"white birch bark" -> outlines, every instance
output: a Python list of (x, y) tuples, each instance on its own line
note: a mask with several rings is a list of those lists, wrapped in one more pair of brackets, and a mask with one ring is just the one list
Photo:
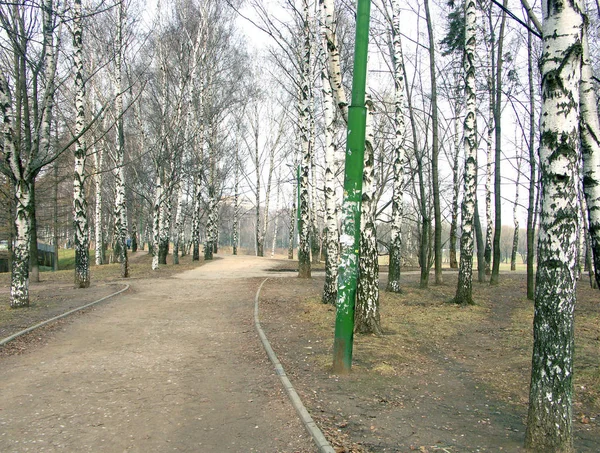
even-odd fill
[[(450, 268), (458, 268), (458, 264), (456, 256), (456, 240), (458, 220), (458, 203), (460, 187), (459, 168), (460, 131), (459, 120), (459, 115), (458, 108), (456, 108), (454, 123), (454, 140), (453, 171), (453, 192), (451, 218), (450, 239), (449, 237), (450, 245)], [(457, 88), (457, 106), (458, 104), (459, 95), (461, 90)]]
[[(11, 285), (10, 308), (17, 308), (29, 306), (29, 258), (30, 222), (28, 213), (30, 201), (29, 188), (23, 178), (14, 180), (16, 205), (15, 210), (15, 232), (11, 279)], [(18, 176), (22, 174), (21, 163), (14, 145), (14, 124), (12, 102), (7, 81), (4, 74), (0, 74), (0, 107), (2, 111), (2, 148), (6, 161), (10, 168), (12, 174)]]
[(153, 204), (152, 240), (152, 269), (155, 270), (159, 269), (159, 250), (160, 242), (161, 208), (163, 193), (163, 184), (160, 172), (158, 170), (155, 181), (155, 190)]
[(540, 65), (542, 76), (542, 102), (540, 150), (541, 210), (538, 240), (538, 261), (535, 290), (534, 335), (531, 381), (525, 447), (533, 451), (573, 453), (572, 398), (573, 349), (574, 345), (573, 318), (576, 299), (576, 274), (578, 215), (577, 183), (580, 164), (579, 151), (579, 109), (584, 17), (582, 4), (578, 1), (551, 0), (543, 3), (543, 51)]
[(279, 170), (277, 180), (277, 187), (276, 200), (275, 213), (273, 233), (273, 238), (271, 250), (271, 258), (273, 258), (275, 253), (277, 237), (278, 235), (279, 219), (280, 201), (281, 191), (280, 187), (281, 181), (280, 172)]
[(235, 150), (234, 175), (234, 202), (233, 211), (232, 246), (232, 251), (233, 255), (237, 255), (238, 250), (239, 236), (239, 166), (238, 143), (236, 142)]
[(327, 62), (328, 44), (327, 34), (325, 2), (321, 1), (321, 13), (322, 17), (321, 30), (321, 38), (322, 46), (320, 54), (320, 61), (325, 137), (325, 167), (324, 190), (325, 216), (325, 242), (324, 247), (326, 252), (325, 259), (325, 280), (322, 298), (322, 302), (326, 304), (335, 304), (337, 299), (337, 284), (339, 253), (339, 239), (337, 206), (335, 190), (335, 155), (336, 151), (335, 134), (335, 111), (336, 107), (329, 72), (330, 68)]
[(182, 209), (184, 198), (183, 182), (180, 182), (178, 186), (177, 197), (177, 204), (174, 222), (175, 224), (173, 246), (173, 264), (179, 264), (180, 242), (183, 237), (183, 216)]
[(521, 140), (521, 144), (517, 158), (517, 175), (515, 185), (515, 200), (513, 206), (513, 223), (514, 225), (513, 242), (511, 253), (511, 271), (516, 271), (516, 259), (519, 240), (519, 229), (520, 227), (518, 215), (517, 215), (519, 199), (519, 185), (521, 172), (521, 168), (523, 147), (523, 140)]
[(374, 169), (374, 136), (371, 122), (374, 110), (373, 101), (367, 98), (366, 105), (367, 109), (366, 134), (364, 161), (360, 230), (360, 249), (359, 254), (355, 312), (354, 321), (355, 325), (354, 330), (359, 333), (380, 335), (382, 333), (380, 321), (379, 302), (379, 273), (377, 243), (374, 213), (375, 208), (374, 203), (375, 186)]
[(591, 246), (596, 283), (600, 288), (600, 120), (598, 116), (598, 112), (594, 87), (592, 80), (592, 70), (587, 33), (588, 25), (586, 24), (583, 35), (582, 48), (583, 52), (581, 76), (580, 99), (581, 114), (580, 119), (580, 128), (583, 163), (583, 185), (587, 205), (588, 227)]
[(473, 303), (472, 294), (472, 281), (474, 238), (474, 221), (476, 202), (477, 165), (477, 132), (476, 109), (475, 51), (476, 47), (476, 22), (477, 12), (475, 0), (467, 0), (465, 4), (465, 56), (463, 61), (465, 77), (466, 114), (464, 122), (464, 140), (465, 158), (464, 181), (464, 194), (462, 208), (462, 228), (459, 271), (457, 290), (454, 302), (461, 305)]
[[(485, 267), (486, 275), (491, 275), (491, 270), (492, 251), (493, 225), (491, 202), (493, 164), (493, 158), (494, 156), (492, 143), (494, 134), (494, 109), (493, 92), (491, 86), (493, 88), (491, 68), (493, 64), (493, 57), (490, 57), (489, 62), (490, 68), (488, 73), (489, 97), (489, 110), (487, 131), (486, 150), (487, 159), (486, 168), (485, 193), (486, 230), (485, 241)], [(491, 46), (495, 45), (492, 41)]]
[(200, 215), (202, 195), (202, 187), (200, 174), (197, 174), (194, 179), (194, 194), (193, 205), (194, 207), (192, 219), (192, 261), (198, 261), (200, 256)]
[(302, 0), (304, 18), (303, 37), (303, 50), (302, 67), (299, 100), (299, 127), (301, 150), (300, 200), (299, 245), (298, 249), (299, 267), (298, 278), (311, 278), (310, 248), (310, 222), (309, 177), (311, 157), (309, 122), (310, 108), (310, 84), (309, 77), (310, 71), (309, 67), (311, 62), (310, 53), (311, 53), (308, 4), (308, 0)]
[(83, 134), (85, 125), (85, 85), (82, 48), (82, 36), (83, 32), (82, 21), (82, 7), (81, 0), (74, 0), (73, 37), (73, 43), (74, 53), (73, 58), (75, 69), (75, 103), (76, 113), (75, 134), (78, 138), (75, 143), (74, 162), (73, 218), (74, 230), (75, 260), (74, 279), (76, 287), (83, 288), (89, 287), (90, 283), (89, 262), (89, 235), (87, 213), (87, 202), (85, 196), (85, 168), (87, 148), (85, 138)]
[(122, 85), (122, 70), (125, 44), (123, 37), (125, 22), (125, 3), (120, 3), (118, 8), (118, 23), (116, 44), (117, 48), (115, 63), (115, 104), (116, 130), (115, 183), (116, 187), (115, 208), (116, 222), (115, 222), (117, 241), (119, 242), (121, 271), (121, 277), (125, 278), (129, 277), (129, 271), (126, 241), (127, 237), (127, 220), (125, 190), (125, 179), (124, 156), (125, 141), (124, 130), (124, 115)]
[(98, 147), (94, 144), (94, 153), (95, 173), (94, 177), (95, 189), (95, 264), (100, 265), (105, 264), (104, 255), (103, 217), (102, 207), (103, 197), (102, 193), (103, 175), (104, 147), (102, 146)]
[(323, 13), (325, 18), (325, 36), (327, 43), (327, 58), (329, 69), (328, 73), (335, 100), (344, 121), (347, 125), (348, 119), (348, 104), (342, 80), (340, 57), (336, 30), (335, 15), (334, 0), (319, 0), (322, 6)]
[(402, 238), (401, 231), (403, 216), (404, 152), (405, 120), (404, 116), (405, 90), (403, 60), (400, 24), (401, 4), (399, 0), (393, 0), (392, 5), (393, 10), (392, 21), (392, 36), (394, 75), (394, 130), (395, 134), (393, 145), (393, 178), (392, 211), (390, 229), (389, 262), (389, 267), (387, 291), (401, 293), (400, 283), (401, 267), (401, 254)]

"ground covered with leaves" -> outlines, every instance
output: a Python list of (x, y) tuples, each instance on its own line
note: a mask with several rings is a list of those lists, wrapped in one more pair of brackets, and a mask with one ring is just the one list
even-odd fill
[[(438, 452), (521, 451), (524, 438), (531, 361), (533, 302), (526, 300), (525, 274), (502, 274), (499, 286), (491, 287), (487, 284), (474, 284), (475, 306), (461, 308), (448, 302), (455, 293), (456, 273), (446, 272), (443, 285), (420, 289), (416, 272), (406, 272), (403, 277), (403, 294), (392, 294), (381, 291), (381, 316), (384, 336), (355, 336), (353, 371), (349, 376), (335, 376), (331, 370), (335, 309), (319, 301), (324, 279), (316, 277), (308, 281), (299, 279), (270, 279), (263, 288), (260, 300), (261, 322), (278, 356), (309, 410), (338, 452)], [(576, 313), (576, 337), (574, 423), (576, 452), (597, 452), (600, 439), (600, 293), (581, 282)]]

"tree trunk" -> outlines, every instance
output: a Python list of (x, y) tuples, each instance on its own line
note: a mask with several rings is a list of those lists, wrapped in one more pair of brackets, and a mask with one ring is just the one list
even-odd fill
[(127, 235), (127, 218), (126, 209), (125, 186), (124, 149), (125, 145), (122, 88), (122, 63), (124, 51), (123, 29), (125, 25), (125, 3), (119, 3), (119, 23), (117, 29), (117, 36), (116, 45), (118, 46), (116, 60), (115, 109), (117, 121), (116, 146), (116, 160), (115, 178), (116, 190), (115, 211), (117, 219), (115, 223), (117, 239), (120, 247), (121, 277), (125, 278), (129, 277), (129, 270), (126, 241)]
[(39, 282), (39, 258), (37, 242), (37, 220), (36, 213), (35, 190), (36, 177), (31, 177), (29, 183), (30, 188), (29, 189), (30, 202), (28, 206), (30, 227), (29, 233), (30, 243), (29, 266), (29, 278), (31, 282)]
[(522, 144), (519, 150), (519, 154), (517, 157), (517, 176), (515, 186), (515, 199), (513, 207), (513, 221), (514, 225), (513, 242), (511, 253), (511, 271), (516, 271), (516, 262), (517, 252), (519, 240), (519, 220), (517, 214), (517, 210), (519, 199), (519, 183), (521, 171), (521, 166), (522, 158), (520, 153), (522, 152)]
[(374, 222), (374, 166), (373, 131), (371, 125), (371, 117), (374, 110), (372, 101), (367, 100), (367, 109), (366, 140), (365, 146), (360, 227), (360, 237), (358, 271), (354, 324), (354, 329), (357, 333), (381, 335), (382, 331), (380, 322), (379, 301), (379, 274), (376, 230)]
[(73, 202), (75, 261), (74, 278), (76, 288), (87, 288), (90, 284), (89, 261), (89, 235), (87, 213), (87, 202), (85, 196), (85, 165), (87, 150), (85, 138), (83, 135), (85, 123), (85, 84), (82, 51), (82, 7), (81, 0), (74, 0), (73, 38), (75, 75), (75, 99), (76, 115), (75, 134), (78, 138), (75, 145), (74, 160), (74, 197)]
[(199, 261), (200, 257), (200, 224), (201, 194), (201, 177), (199, 172), (194, 179), (194, 195), (193, 204), (194, 208), (192, 220), (192, 248), (193, 246), (192, 255), (192, 261)]
[(95, 173), (94, 177), (95, 189), (95, 264), (100, 265), (105, 264), (105, 253), (103, 229), (102, 200), (103, 165), (104, 155), (104, 148), (94, 151), (95, 167)]
[(204, 251), (204, 261), (213, 260), (214, 248), (214, 242), (216, 239), (215, 229), (216, 217), (216, 206), (215, 189), (211, 180), (208, 190), (208, 211), (207, 222), (205, 230), (206, 237)]
[(439, 172), (438, 168), (439, 154), (438, 121), (437, 86), (435, 60), (435, 41), (433, 31), (433, 25), (431, 15), (429, 9), (429, 0), (425, 0), (425, 8), (429, 40), (429, 53), (431, 88), (432, 129), (432, 158), (431, 162), (432, 182), (434, 213), (434, 221), (435, 225), (433, 246), (434, 250), (434, 254), (435, 284), (443, 284), (442, 271), (442, 248), (441, 244), (442, 224), (439, 185)]
[(458, 201), (460, 189), (459, 160), (460, 136), (459, 125), (458, 102), (460, 90), (457, 89), (457, 105), (455, 113), (455, 121), (454, 150), (452, 170), (453, 172), (453, 192), (451, 218), (451, 223), (449, 239), (450, 244), (449, 249), (449, 263), (451, 269), (458, 269), (458, 263), (456, 253), (457, 232), (458, 222)]
[(334, 0), (319, 0), (322, 4), (325, 21), (327, 48), (327, 57), (329, 69), (328, 73), (333, 94), (343, 120), (347, 125), (348, 119), (348, 105), (342, 79), (340, 60), (340, 56), (337, 39), (336, 27), (334, 19), (335, 12), (334, 9)]
[(502, 73), (504, 53), (503, 54), (504, 33), (506, 21), (506, 14), (507, 0), (503, 0), (503, 6), (501, 23), (498, 44), (496, 71), (494, 114), (495, 138), (495, 173), (494, 178), (495, 212), (492, 273), (490, 280), (490, 284), (495, 285), (499, 284), (499, 269), (501, 257), (500, 243), (502, 222), (501, 217), (501, 164), (502, 152), (501, 148), (502, 144), (501, 125), (502, 99)]
[(535, 292), (534, 337), (531, 380), (525, 447), (535, 452), (562, 453), (573, 453), (572, 402), (573, 349), (574, 345), (573, 316), (576, 299), (576, 267), (578, 222), (577, 189), (578, 173), (580, 164), (578, 155), (579, 135), (579, 103), (572, 101), (580, 99), (581, 53), (584, 8), (580, 2), (568, 3), (551, 0), (543, 5), (543, 51), (541, 61), (543, 103), (542, 104), (540, 152), (540, 171), (542, 187), (540, 229), (538, 237), (538, 261)]
[(290, 211), (290, 222), (288, 234), (288, 259), (293, 260), (294, 258), (294, 246), (295, 232), (296, 214), (296, 210), (297, 210), (295, 201), (293, 201)]
[(321, 56), (321, 78), (323, 97), (325, 144), (325, 176), (324, 186), (325, 224), (324, 247), (326, 251), (325, 262), (325, 280), (322, 298), (322, 303), (335, 305), (337, 298), (337, 284), (339, 253), (339, 236), (337, 220), (337, 206), (335, 194), (335, 154), (336, 150), (335, 135), (335, 101), (329, 75), (329, 68), (327, 62), (327, 35), (325, 2), (320, 1), (322, 17), (321, 34), (322, 43)]
[[(54, 179), (53, 196), (53, 248), (54, 252), (53, 271), (59, 271), (59, 244), (58, 221), (58, 188), (59, 184), (58, 171), (59, 169), (58, 164), (58, 160), (55, 160), (53, 164), (53, 175)], [(9, 245), (12, 241), (12, 238), (9, 238)], [(10, 206), (9, 209), (10, 212)]]
[(163, 194), (162, 178), (160, 176), (160, 172), (157, 171), (155, 186), (155, 190), (153, 206), (152, 238), (152, 270), (156, 270), (159, 269), (159, 250), (161, 216), (162, 212), (161, 206)]
[(161, 205), (161, 213), (159, 227), (159, 251), (158, 249), (159, 264), (166, 265), (167, 263), (167, 257), (169, 253), (169, 235), (171, 227), (171, 220), (172, 204), (170, 190), (167, 192), (163, 185), (163, 199)]
[(464, 126), (465, 167), (464, 174), (464, 195), (462, 207), (462, 228), (460, 261), (457, 290), (454, 302), (461, 305), (473, 304), (472, 291), (473, 245), (473, 226), (476, 204), (477, 162), (477, 132), (476, 109), (475, 61), (476, 39), (476, 18), (477, 14), (475, 0), (467, 0), (465, 6), (465, 55), (464, 60), (466, 111)]
[(238, 147), (236, 142), (235, 155), (235, 166), (234, 173), (235, 171), (234, 194), (233, 220), (232, 245), (232, 251), (233, 255), (238, 255), (239, 231), (239, 166)]
[[(494, 95), (493, 97), (495, 82), (493, 76), (493, 68), (495, 64), (494, 57), (494, 43), (492, 38), (491, 48), (490, 69), (488, 74), (489, 96), (489, 111), (487, 131), (487, 154), (485, 192), (486, 235), (485, 236), (485, 250), (484, 254), (485, 266), (485, 271), (486, 275), (491, 275), (492, 253), (493, 231), (493, 223), (491, 201), (491, 187), (493, 160), (493, 155), (492, 138), (495, 130), (494, 121)], [(492, 28), (491, 22), (489, 27)]]
[(584, 168), (583, 184), (588, 210), (589, 237), (593, 260), (595, 277), (597, 286), (600, 286), (600, 121), (597, 108), (596, 96), (592, 79), (592, 72), (587, 33), (587, 22), (584, 30), (582, 44), (583, 52), (580, 95), (580, 106), (581, 110), (580, 125), (581, 144)]
[(401, 9), (401, 4), (399, 0), (394, 0), (392, 4), (393, 9), (392, 24), (392, 39), (394, 74), (394, 129), (393, 178), (392, 211), (390, 231), (389, 260), (389, 267), (387, 291), (398, 293), (401, 292), (400, 280), (402, 262), (401, 258), (403, 207), (404, 165), (405, 152), (404, 148), (405, 122), (403, 110), (405, 100), (404, 61), (402, 52), (400, 19)]
[(311, 152), (309, 136), (309, 114), (310, 106), (309, 91), (309, 86), (310, 47), (309, 11), (308, 0), (303, 0), (304, 18), (303, 38), (304, 42), (300, 93), (299, 118), (302, 161), (301, 165), (300, 186), (300, 207), (299, 232), (300, 237), (298, 250), (299, 268), (298, 278), (311, 278), (310, 248), (310, 218), (309, 195), (309, 177), (311, 157)]
[(477, 249), (477, 263), (478, 283), (482, 283), (486, 282), (485, 250), (485, 244), (482, 227), (480, 219), (478, 204), (477, 199), (475, 200), (474, 223), (475, 238)]
[(179, 264), (180, 242), (183, 236), (183, 215), (182, 211), (183, 199), (184, 195), (183, 184), (180, 182), (178, 189), (177, 196), (177, 205), (175, 217), (175, 227), (173, 245), (173, 264)]
[(29, 216), (30, 190), (29, 184), (23, 181), (17, 181), (15, 193), (16, 197), (15, 222), (16, 237), (13, 252), (13, 266), (11, 278), (11, 300), (10, 304), (11, 308), (29, 307), (29, 262), (30, 240), (30, 220)]
[(536, 199), (535, 192), (537, 182), (536, 169), (536, 164), (535, 133), (536, 128), (535, 113), (535, 96), (533, 70), (534, 66), (533, 61), (533, 37), (530, 31), (528, 33), (528, 74), (529, 96), (529, 141), (528, 145), (529, 157), (530, 171), (528, 204), (527, 217), (527, 256), (526, 260), (527, 272), (527, 299), (534, 300), (534, 288), (535, 284), (534, 273), (534, 266), (535, 252), (534, 247)]

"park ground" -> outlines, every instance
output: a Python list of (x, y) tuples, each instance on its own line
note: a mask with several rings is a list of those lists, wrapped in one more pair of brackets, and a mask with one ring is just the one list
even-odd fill
[[(456, 272), (444, 272), (444, 284), (420, 290), (415, 272), (403, 273), (403, 294), (381, 293), (381, 314), (384, 336), (355, 336), (353, 373), (340, 377), (331, 373), (334, 308), (319, 302), (323, 279), (317, 271), (311, 280), (296, 279), (294, 260), (242, 257), (238, 259), (239, 280), (221, 280), (232, 275), (228, 255), (204, 266), (223, 266), (225, 274), (214, 274), (213, 281), (197, 281), (180, 276), (205, 271), (185, 258), (179, 266), (170, 265), (152, 273), (147, 253), (139, 252), (132, 257), (131, 290), (98, 306), (17, 340), (0, 350), (0, 371), (4, 380), (7, 367), (22, 367), (50, 354), (67, 355), (70, 347), (64, 336), (85, 334), (95, 324), (109, 322), (112, 316), (139, 315), (139, 297), (152, 283), (169, 296), (169, 311), (158, 300), (149, 305), (148, 322), (162, 329), (203, 313), (189, 303), (195, 291), (206, 293), (199, 302), (214, 310), (214, 300), (231, 319), (212, 317), (210, 328), (223, 333), (217, 345), (223, 349), (209, 353), (210, 366), (237, 366), (258, 377), (232, 381), (235, 404), (221, 404), (222, 420), (227, 420), (227, 411), (234, 409), (230, 429), (246, 432), (262, 447), (198, 449), (197, 442), (217, 442), (220, 437), (202, 428), (220, 422), (208, 414), (191, 429), (190, 414), (173, 408), (187, 399), (169, 389), (170, 398), (161, 398), (160, 407), (169, 413), (169, 423), (181, 426), (167, 438), (174, 451), (219, 451), (309, 452), (314, 450), (286, 402), (251, 325), (253, 294), (264, 277), (252, 271), (253, 267), (276, 270), (262, 288), (260, 300), (261, 324), (305, 405), (337, 452), (435, 452), (522, 451), (526, 415), (532, 342), (531, 335), (533, 304), (525, 298), (525, 274), (504, 272), (499, 287), (474, 284), (476, 306), (461, 308), (448, 303), (455, 290)], [(576, 452), (597, 452), (600, 441), (600, 296), (582, 281), (579, 288), (576, 315), (576, 338), (574, 422)], [(32, 285), (32, 309), (8, 310), (8, 280), (0, 280), (0, 337), (122, 288), (125, 282), (118, 278), (118, 264), (92, 268), (93, 284), (89, 290), (75, 290), (71, 286), (72, 271), (41, 274), (42, 282)], [(143, 398), (137, 395), (128, 411), (139, 413), (152, 405), (153, 396), (167, 390), (138, 374), (138, 386), (116, 385), (113, 377), (104, 379), (102, 392), (92, 392), (90, 406), (102, 395), (117, 391), (127, 400), (128, 392), (150, 392)], [(0, 444), (14, 451), (38, 451), (24, 447), (28, 431), (11, 423), (11, 399), (0, 399)], [(142, 446), (166, 445), (140, 428), (138, 438), (117, 445), (124, 448), (104, 451), (142, 451)], [(24, 422), (29, 415), (52, 436), (52, 427), (27, 403), (20, 402), (19, 416)], [(265, 441), (264, 433), (253, 424), (280, 424), (277, 440)], [(208, 383), (199, 374), (193, 395), (202, 401)], [(91, 446), (102, 439), (87, 432), (93, 428), (79, 426), (77, 431)], [(128, 340), (119, 346), (125, 359), (140, 349)], [(197, 348), (179, 355), (193, 361), (206, 354)], [(253, 396), (237, 402), (241, 387), (250, 387)], [(163, 359), (144, 349), (144, 362)], [(238, 323), (240, 337), (224, 335)], [(255, 402), (269, 409), (255, 414), (252, 407)], [(215, 335), (200, 329), (198, 340)], [(65, 413), (74, 412), (68, 401), (61, 406)], [(181, 436), (197, 441), (195, 450)], [(186, 323), (185, 339), (195, 323)], [(53, 433), (65, 442), (73, 442), (72, 438)], [(58, 391), (56, 399), (70, 396)], [(387, 282), (383, 271), (381, 287)], [(80, 398), (84, 388), (76, 387)], [(87, 414), (90, 425), (94, 415)]]

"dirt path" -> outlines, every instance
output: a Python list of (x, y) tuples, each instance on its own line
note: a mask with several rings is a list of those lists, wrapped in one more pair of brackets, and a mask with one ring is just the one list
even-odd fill
[(46, 451), (233, 452), (314, 452), (312, 442), (301, 425), (261, 347), (253, 326), (252, 313), (253, 298), (260, 279), (274, 261), (249, 257), (226, 257), (171, 278), (151, 282), (133, 281), (128, 292), (66, 325), (44, 346), (23, 355), (3, 358), (0, 364), (0, 452)]

